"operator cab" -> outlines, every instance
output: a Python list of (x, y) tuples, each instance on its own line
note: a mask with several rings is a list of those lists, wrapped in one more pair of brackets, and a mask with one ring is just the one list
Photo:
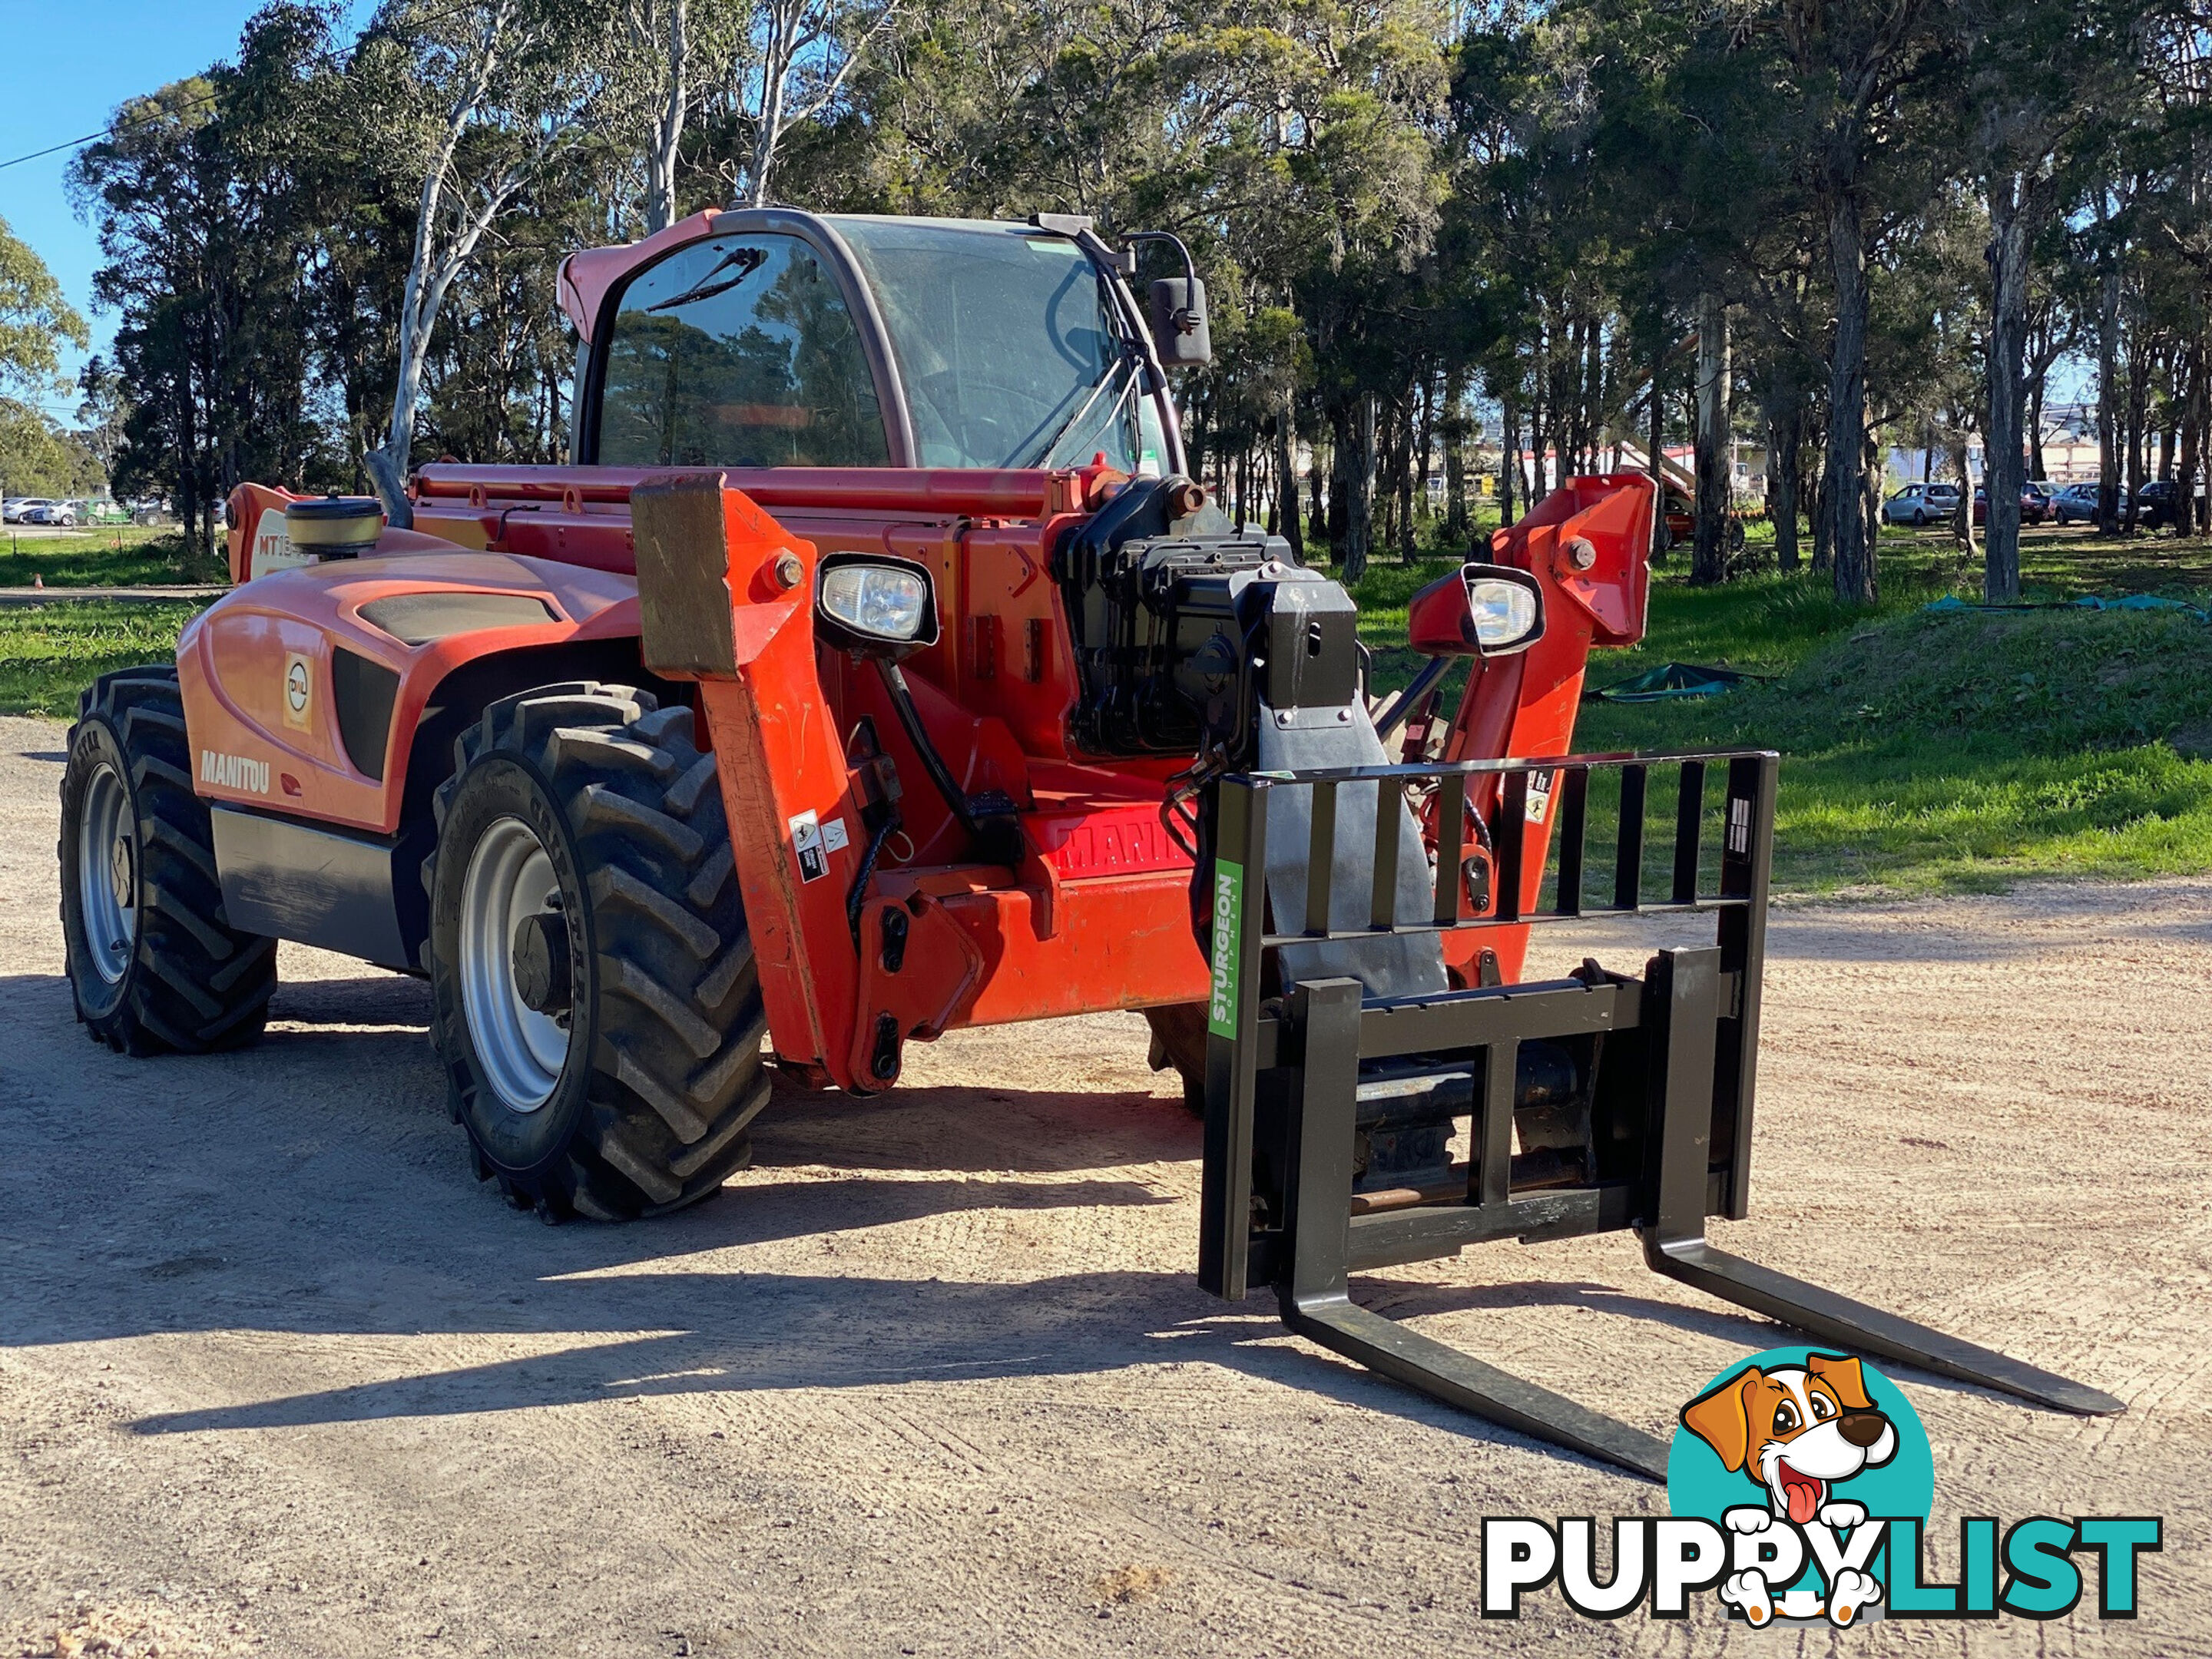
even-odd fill
[(1079, 466), (1102, 454), (1118, 471), (1153, 478), (1182, 470), (1183, 458), (1171, 399), (1121, 276), (1072, 236), (1035, 227), (986, 222), (816, 216), (770, 209), (705, 216), (670, 229), (666, 250), (615, 249), (575, 256), (563, 270), (562, 300), (586, 343), (580, 375), (578, 462), (605, 466), (918, 467), (990, 471)]

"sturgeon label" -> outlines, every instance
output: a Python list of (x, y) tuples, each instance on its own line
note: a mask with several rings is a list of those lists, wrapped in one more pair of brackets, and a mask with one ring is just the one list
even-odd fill
[(1212, 971), (1208, 1028), (1212, 1034), (1231, 1039), (1236, 1036), (1242, 944), (1244, 873), (1241, 865), (1217, 859), (1214, 876)]

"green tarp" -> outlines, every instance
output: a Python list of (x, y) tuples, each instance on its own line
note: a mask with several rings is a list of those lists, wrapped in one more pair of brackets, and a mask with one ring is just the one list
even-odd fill
[(1623, 703), (1634, 703), (1723, 695), (1753, 676), (1723, 667), (1671, 663), (1586, 694), (1589, 699)]

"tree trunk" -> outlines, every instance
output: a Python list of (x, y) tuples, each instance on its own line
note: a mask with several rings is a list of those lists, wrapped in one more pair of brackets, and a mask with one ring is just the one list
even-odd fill
[(1346, 439), (1347, 459), (1342, 473), (1347, 486), (1345, 538), (1341, 579), (1348, 587), (1363, 579), (1372, 546), (1371, 504), (1376, 459), (1376, 399), (1370, 395), (1362, 395), (1351, 412)]
[(1872, 605), (1877, 598), (1875, 550), (1868, 541), (1859, 502), (1865, 410), (1864, 368), (1870, 307), (1857, 197), (1847, 187), (1832, 192), (1826, 214), (1838, 314), (1832, 359), (1821, 514), (1827, 522), (1830, 560), (1838, 603), (1856, 606)]
[(2016, 174), (1994, 182), (1989, 203), (1993, 234), (1990, 252), (1992, 317), (1987, 350), (1988, 425), (1985, 433), (1985, 477), (1988, 501), (1984, 562), (1984, 603), (1994, 605), (2016, 604), (2020, 596), (2020, 535), (2027, 389), (2025, 385), (2030, 238), (2033, 229), (2025, 178)]
[(1510, 397), (1501, 400), (1503, 437), (1498, 485), (1501, 528), (1515, 523), (1516, 488), (1520, 467), (1521, 435), (1518, 409), (1516, 401)]
[(1470, 539), (1471, 526), (1467, 488), (1466, 443), (1468, 434), (1468, 420), (1464, 409), (1468, 380), (1464, 371), (1455, 371), (1446, 380), (1445, 410), (1439, 422), (1445, 471), (1445, 540), (1453, 546), (1464, 544)]
[(2187, 385), (2175, 483), (2175, 507), (2177, 536), (2191, 537), (2206, 528), (2197, 504), (2197, 483), (2201, 467), (2207, 413), (2206, 376), (2206, 351), (2201, 337), (2191, 343), (2187, 353)]
[(668, 0), (667, 67), (662, 101), (651, 131), (647, 165), (646, 228), (648, 234), (665, 229), (677, 216), (677, 167), (688, 101), (688, 0)]
[(1959, 482), (1960, 500), (1954, 514), (1953, 531), (1954, 539), (1970, 557), (1974, 552), (1976, 534), (1972, 513), (1973, 482), (1971, 475), (1967, 445), (1965, 435), (1961, 433), (1952, 439), (1950, 447), (1952, 468)]
[(1728, 574), (1728, 528), (1732, 492), (1730, 410), (1731, 356), (1726, 307), (1719, 295), (1708, 293), (1699, 299), (1695, 460), (1696, 495), (1695, 544), (1691, 575), (1692, 585), (1708, 585), (1726, 580)]
[(1879, 439), (1869, 422), (1863, 459), (1862, 497), (1867, 544), (1870, 550), (1878, 548), (1881, 519), (1882, 492), (1885, 473)]
[(1767, 470), (1767, 495), (1769, 515), (1772, 524), (1778, 568), (1784, 573), (1794, 573), (1799, 568), (1799, 473), (1804, 414), (1802, 404), (1793, 398), (1777, 396), (1770, 405)]
[(2030, 477), (2038, 481), (2047, 479), (2048, 474), (2043, 443), (2044, 415), (2047, 373), (2037, 373), (2031, 377), (2027, 411), (2027, 437)]
[(1351, 430), (1354, 420), (1349, 405), (1339, 404), (1328, 410), (1332, 434), (1325, 525), (1332, 562), (1340, 564), (1345, 556), (1348, 530), (1347, 504), (1351, 492), (1347, 473), (1352, 448)]
[[(2099, 416), (2100, 471), (2098, 507), (2098, 526), (2106, 534), (2116, 534), (2120, 527), (2120, 495), (2118, 439), (2120, 416), (2118, 362), (2119, 326), (2119, 269), (2117, 256), (2108, 251), (2100, 289), (2099, 331)], [(2103, 221), (2101, 191), (2100, 194), (2100, 222)]]
[(1824, 458), (1820, 467), (1815, 475), (1813, 507), (1810, 520), (1813, 542), (1811, 568), (1815, 575), (1832, 574), (1833, 567), (1832, 523), (1826, 507), (1829, 486)]
[(1295, 559), (1303, 564), (1305, 558), (1305, 538), (1303, 529), (1297, 474), (1295, 466), (1294, 393), (1286, 393), (1276, 420), (1276, 478), (1279, 531), (1290, 545)]

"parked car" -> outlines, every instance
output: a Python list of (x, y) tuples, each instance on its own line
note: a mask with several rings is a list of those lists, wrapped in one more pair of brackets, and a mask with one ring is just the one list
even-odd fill
[(41, 501), (26, 510), (23, 521), (30, 524), (72, 528), (80, 521), (82, 504), (65, 501)]
[[(2051, 510), (2042, 495), (2031, 485), (2023, 485), (2021, 494), (2021, 520), (2023, 525), (2040, 525), (2049, 518)], [(1988, 495), (1985, 488), (1978, 488), (1975, 492), (1973, 514), (1975, 526), (1986, 526), (1988, 514)]]
[(32, 515), (38, 511), (54, 505), (48, 498), (19, 497), (10, 501), (6, 504), (5, 522), (18, 523), (38, 522)]
[(2057, 522), (2062, 525), (2094, 522), (2097, 515), (2099, 485), (2094, 482), (2069, 484), (2058, 491), (2053, 501)]
[(2140, 487), (2135, 497), (2138, 526), (2145, 530), (2155, 530), (2171, 526), (2175, 520), (2176, 487), (2172, 481), (2156, 480)]
[(82, 504), (81, 521), (88, 525), (107, 526), (119, 526), (132, 522), (132, 514), (127, 506), (110, 499), (91, 500)]
[(9, 497), (0, 502), (0, 520), (8, 523), (20, 523), (22, 511), (35, 498), (23, 497)]
[(1892, 524), (1905, 523), (1918, 527), (1950, 518), (1955, 513), (1959, 501), (1959, 487), (1954, 483), (1930, 482), (1908, 484), (1884, 504), (1883, 511), (1886, 520)]

